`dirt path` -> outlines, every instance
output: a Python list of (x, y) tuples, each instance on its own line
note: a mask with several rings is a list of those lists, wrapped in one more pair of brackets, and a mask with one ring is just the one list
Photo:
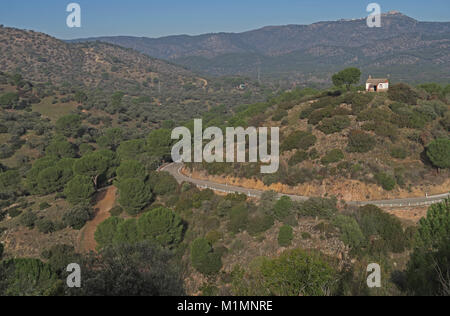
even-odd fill
[(94, 208), (95, 212), (95, 216), (93, 220), (88, 222), (85, 226), (80, 232), (78, 240), (77, 247), (78, 252), (82, 253), (86, 253), (91, 251), (95, 251), (97, 244), (95, 240), (94, 235), (98, 225), (111, 216), (109, 212), (113, 207), (115, 203), (117, 188), (112, 186), (107, 189), (99, 193), (98, 193), (96, 206), (95, 204)]

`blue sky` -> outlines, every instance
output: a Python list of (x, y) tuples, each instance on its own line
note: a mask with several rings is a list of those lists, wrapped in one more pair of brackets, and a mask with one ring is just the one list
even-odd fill
[[(367, 15), (366, 8), (369, 3), (376, 2), (380, 4), (383, 12), (397, 10), (421, 21), (450, 21), (450, 0), (343, 0), (204, 0), (38, 0), (0, 0), (0, 24), (43, 32), (64, 39), (108, 35), (124, 35), (156, 37), (179, 34), (188, 34), (192, 35), (213, 32), (241, 32), (269, 25), (308, 24), (319, 21), (347, 18), (359, 18)], [(82, 27), (70, 29), (66, 25), (66, 6), (72, 2), (80, 3), (82, 11)]]

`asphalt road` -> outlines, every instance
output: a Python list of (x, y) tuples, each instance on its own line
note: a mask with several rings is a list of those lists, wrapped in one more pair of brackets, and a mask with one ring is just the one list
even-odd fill
[[(165, 171), (170, 173), (179, 183), (186, 182), (192, 183), (203, 189), (210, 189), (214, 191), (225, 193), (240, 193), (252, 197), (259, 198), (265, 192), (261, 190), (249, 189), (237, 186), (221, 184), (208, 181), (191, 178), (182, 174), (181, 171), (183, 164), (179, 163), (172, 163), (174, 164), (167, 165), (161, 168), (160, 171)], [(417, 198), (396, 199), (390, 200), (366, 201), (362, 202), (358, 201), (347, 201), (348, 205), (362, 206), (372, 204), (380, 207), (389, 208), (407, 207), (418, 206), (426, 206), (441, 202), (445, 199), (450, 197), (450, 193), (447, 193), (439, 195)], [(309, 197), (295, 195), (279, 194), (279, 197), (286, 196), (290, 197), (293, 201), (303, 201), (309, 199)]]

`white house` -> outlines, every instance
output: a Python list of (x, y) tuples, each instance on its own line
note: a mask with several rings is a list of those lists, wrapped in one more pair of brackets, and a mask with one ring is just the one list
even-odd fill
[(389, 90), (389, 79), (384, 78), (380, 79), (376, 79), (369, 76), (369, 77), (366, 83), (366, 91), (375, 92), (384, 92)]

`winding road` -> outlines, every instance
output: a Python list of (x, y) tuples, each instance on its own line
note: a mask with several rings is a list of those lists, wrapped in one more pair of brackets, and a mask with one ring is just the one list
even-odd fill
[[(210, 189), (217, 192), (228, 193), (237, 193), (244, 194), (250, 197), (260, 198), (264, 192), (261, 190), (249, 189), (237, 186), (221, 184), (209, 181), (196, 179), (188, 177), (182, 174), (181, 171), (184, 165), (181, 163), (172, 163), (161, 168), (160, 171), (165, 171), (171, 174), (179, 183), (186, 182), (192, 183), (202, 189)], [(410, 198), (389, 200), (367, 201), (362, 202), (360, 201), (352, 201), (346, 202), (350, 205), (359, 206), (369, 205), (370, 204), (385, 208), (411, 207), (416, 206), (426, 206), (441, 202), (445, 199), (450, 197), (450, 193), (419, 198)], [(293, 201), (303, 201), (309, 199), (309, 197), (295, 195), (279, 194), (279, 197), (286, 196), (290, 197)]]

